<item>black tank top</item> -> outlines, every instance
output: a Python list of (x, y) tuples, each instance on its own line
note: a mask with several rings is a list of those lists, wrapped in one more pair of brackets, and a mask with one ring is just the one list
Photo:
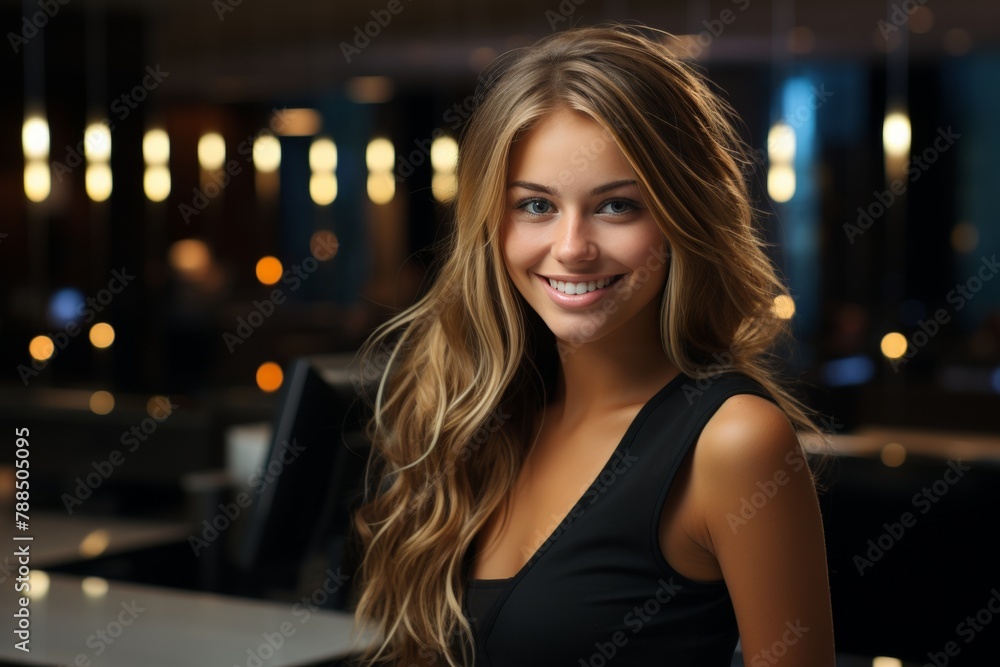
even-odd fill
[(591, 665), (697, 667), (729, 667), (738, 637), (736, 618), (725, 581), (699, 582), (682, 577), (664, 560), (659, 545), (659, 519), (669, 488), (683, 459), (692, 448), (706, 423), (726, 399), (737, 394), (754, 394), (776, 402), (759, 383), (742, 374), (731, 372), (699, 381), (681, 373), (659, 390), (639, 411), (604, 468), (577, 503), (517, 574), (509, 579), (472, 580), (469, 553), (465, 558), (466, 586), (464, 609), (476, 635), (476, 667), (578, 667)]

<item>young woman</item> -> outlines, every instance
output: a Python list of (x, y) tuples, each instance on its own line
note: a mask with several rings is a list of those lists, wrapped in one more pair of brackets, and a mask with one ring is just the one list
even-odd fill
[(439, 276), (424, 298), (375, 332), (362, 354), (381, 376), (369, 429), (379, 474), (354, 521), (364, 548), (357, 617), (382, 635), (362, 664), (423, 665), (614, 665), (728, 666), (739, 637), (746, 666), (826, 667), (834, 664), (832, 621), (821, 520), (812, 477), (799, 443), (799, 434), (821, 435), (804, 406), (780, 383), (772, 347), (789, 329), (775, 313), (775, 299), (788, 296), (757, 234), (741, 166), (747, 162), (726, 105), (650, 31), (616, 26), (565, 31), (502, 57), (489, 69), (460, 143), (454, 227)]

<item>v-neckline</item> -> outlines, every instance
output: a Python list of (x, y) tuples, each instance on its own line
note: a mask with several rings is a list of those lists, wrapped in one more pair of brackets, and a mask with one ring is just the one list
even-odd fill
[(632, 440), (651, 410), (676, 388), (687, 376), (679, 370), (677, 374), (644, 403), (630, 423), (615, 448), (593, 480), (576, 502), (555, 526), (552, 531), (519, 570), (512, 576), (506, 579), (478, 579), (468, 578), (467, 582), (474, 585), (479, 582), (485, 582), (489, 585), (495, 585), (500, 582), (508, 582), (487, 614), (486, 623), (483, 624), (483, 638), (490, 633), (496, 615), (506, 599), (537, 561), (546, 553), (550, 551), (565, 529), (561, 529), (568, 518), (573, 515), (610, 466), (620, 457), (622, 452)]

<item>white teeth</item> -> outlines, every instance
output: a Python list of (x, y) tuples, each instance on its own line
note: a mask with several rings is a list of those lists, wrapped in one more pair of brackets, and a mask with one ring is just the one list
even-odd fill
[(549, 279), (550, 285), (555, 289), (566, 294), (571, 295), (582, 294), (604, 288), (612, 282), (613, 278), (600, 279), (602, 280), (576, 283), (560, 281)]

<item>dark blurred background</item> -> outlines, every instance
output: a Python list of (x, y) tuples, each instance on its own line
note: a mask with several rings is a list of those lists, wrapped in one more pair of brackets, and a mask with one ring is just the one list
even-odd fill
[[(986, 604), (1000, 582), (996, 561), (1000, 433), (1000, 212), (995, 164), (1000, 142), (1000, 7), (973, 0), (817, 3), (788, 0), (573, 0), (486, 2), (395, 0), (352, 3), (220, 0), (35, 0), (0, 3), (7, 51), (0, 55), (0, 201), (0, 418), (5, 434), (26, 426), (32, 433), (32, 509), (59, 521), (162, 523), (183, 527), (171, 538), (113, 556), (105, 548), (54, 561), (50, 569), (242, 595), (281, 597), (251, 571), (233, 575), (252, 506), (205, 555), (189, 539), (217, 502), (227, 503), (275, 453), (276, 414), (297, 400), (288, 386), (293, 360), (353, 351), (384, 318), (413, 302), (435, 274), (435, 243), (447, 230), (458, 135), (470, 112), (478, 74), (495, 56), (558, 30), (610, 20), (641, 22), (677, 35), (673, 48), (705, 72), (736, 111), (755, 162), (746, 166), (766, 240), (794, 299), (774, 306), (791, 319), (798, 343), (780, 353), (837, 445), (823, 497), (839, 645), (846, 654), (948, 664), (995, 664), (1000, 624)], [(14, 436), (0, 447), (2, 501), (14, 499)], [(958, 626), (985, 608), (970, 642)], [(900, 536), (894, 526), (907, 511), (916, 519)], [(963, 649), (941, 654), (951, 640)]]

